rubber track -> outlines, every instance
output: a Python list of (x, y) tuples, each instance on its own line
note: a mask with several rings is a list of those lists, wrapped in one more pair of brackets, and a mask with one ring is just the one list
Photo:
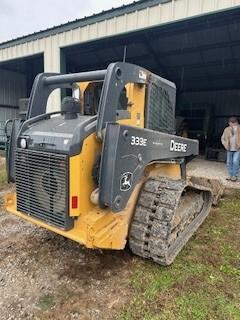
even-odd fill
[[(141, 192), (131, 226), (129, 236), (129, 247), (133, 253), (144, 258), (150, 259), (161, 265), (170, 265), (189, 239), (202, 223), (209, 213), (212, 204), (213, 198), (210, 190), (203, 186), (195, 185), (184, 180), (172, 180), (165, 178), (155, 178), (147, 180)], [(187, 210), (181, 217), (179, 210), (180, 200), (183, 193), (188, 195), (190, 202), (190, 207), (186, 206)], [(198, 195), (199, 202), (194, 203), (194, 195)], [(176, 223), (176, 219), (179, 215), (181, 221)], [(194, 213), (194, 209), (199, 211)]]

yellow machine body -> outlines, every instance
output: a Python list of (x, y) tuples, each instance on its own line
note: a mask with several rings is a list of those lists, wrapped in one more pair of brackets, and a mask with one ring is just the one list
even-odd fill
[[(148, 177), (161, 176), (168, 177), (174, 179), (181, 179), (181, 170), (179, 165), (175, 164), (156, 164), (146, 168), (146, 172), (141, 181), (136, 187), (125, 209), (121, 212), (117, 214), (108, 209), (102, 209), (92, 203), (90, 199), (91, 193), (94, 189), (87, 188), (82, 194), (81, 187), (76, 185), (75, 180), (78, 175), (73, 174), (81, 167), (81, 157), (77, 155), (77, 159), (71, 161), (70, 169), (73, 179), (70, 178), (70, 199), (74, 195), (78, 194), (80, 201), (79, 210), (77, 209), (71, 210), (71, 214), (75, 216), (74, 228), (69, 231), (64, 231), (41, 221), (28, 216), (16, 210), (16, 193), (7, 194), (5, 201), (6, 210), (28, 221), (38, 225), (82, 244), (89, 248), (115, 249), (117, 250), (124, 249), (127, 241), (128, 233), (129, 228), (139, 193), (143, 184)], [(87, 187), (88, 186), (91, 175), (86, 174), (85, 178), (82, 182), (82, 187), (84, 190), (84, 182)], [(86, 171), (90, 171), (90, 162), (85, 162), (84, 166)], [(86, 197), (82, 197), (84, 193)], [(76, 193), (76, 186), (78, 191)]]
[[(70, 231), (65, 231), (39, 220), (17, 211), (16, 197), (16, 193), (12, 193), (7, 195), (5, 200), (6, 210), (24, 219), (82, 244), (89, 248), (94, 248), (115, 249), (119, 250), (125, 247), (131, 222), (140, 191), (144, 183), (149, 177), (158, 176), (163, 176), (177, 179), (181, 179), (181, 169), (179, 164), (159, 163), (155, 163), (150, 165), (145, 168), (144, 174), (134, 190), (124, 210), (119, 213), (114, 213), (109, 209), (102, 209), (91, 201), (91, 196), (96, 188), (92, 176), (92, 171), (96, 157), (102, 147), (101, 143), (96, 138), (96, 134), (94, 132), (84, 140), (81, 153), (75, 156), (70, 157), (69, 162), (69, 215), (74, 218), (74, 226)], [(125, 87), (130, 106), (128, 109), (131, 115), (130, 119), (119, 120), (119, 123), (130, 125), (135, 127), (144, 128), (144, 115), (146, 87), (143, 85), (133, 84), (129, 84)], [(82, 94), (92, 83), (78, 83)], [(71, 206), (73, 197), (77, 197), (78, 201), (77, 209)]]

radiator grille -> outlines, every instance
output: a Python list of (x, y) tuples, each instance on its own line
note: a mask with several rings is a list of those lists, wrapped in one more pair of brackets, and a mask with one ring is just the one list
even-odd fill
[(25, 214), (43, 221), (49, 224), (65, 230), (70, 230), (73, 226), (73, 220), (69, 217), (68, 212), (68, 157), (64, 155), (35, 151), (32, 151), (24, 149), (17, 149), (16, 168), (16, 180), (17, 202), (17, 210)]

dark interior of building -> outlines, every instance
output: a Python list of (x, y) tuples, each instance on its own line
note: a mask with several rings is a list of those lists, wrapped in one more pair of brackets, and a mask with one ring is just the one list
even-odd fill
[(31, 90), (33, 82), (37, 74), (42, 73), (44, 70), (44, 61), (43, 54), (39, 54), (41, 55), (37, 55), (24, 58), (20, 59), (12, 60), (8, 62), (0, 64), (0, 70), (12, 71), (13, 72), (24, 75), (24, 76), (26, 83), (26, 92), (23, 92), (23, 98), (25, 97), (29, 97), (30, 95)]
[(13, 119), (19, 116), (19, 107), (26, 109), (28, 100), (24, 99), (29, 97), (34, 79), (38, 73), (43, 72), (44, 66), (43, 59), (43, 55), (37, 55), (33, 56), (14, 60), (8, 62), (0, 63), (0, 75), (1, 73), (0, 82), (1, 89), (0, 104), (0, 149), (5, 148), (5, 124), (9, 119)]

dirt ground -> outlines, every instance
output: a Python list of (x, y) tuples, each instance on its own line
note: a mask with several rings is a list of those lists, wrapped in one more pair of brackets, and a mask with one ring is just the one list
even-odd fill
[[(75, 319), (80, 320), (108, 320), (119, 319), (118, 315), (129, 305), (133, 295), (133, 290), (129, 283), (129, 279), (134, 278), (135, 271), (144, 263), (144, 271), (148, 272), (147, 267), (151, 265), (134, 256), (127, 250), (118, 252), (108, 251), (95, 251), (89, 250), (72, 241), (26, 222), (6, 213), (1, 206), (0, 213), (0, 320), (23, 320), (33, 319), (46, 320), (50, 319), (67, 320)], [(199, 174), (199, 162), (194, 162), (190, 170), (197, 172), (201, 177), (202, 170)], [(125, 317), (120, 319), (144, 319), (137, 316), (131, 318)], [(160, 273), (165, 274), (158, 266), (159, 274), (158, 279), (162, 279)], [(1, 200), (6, 191), (6, 189), (0, 193)]]
[(113, 319), (116, 310), (126, 303), (128, 296), (124, 289), (131, 271), (131, 266), (134, 262), (134, 258), (128, 251), (120, 252), (87, 250), (76, 243), (25, 222), (14, 216), (7, 214), (1, 209), (0, 216), (0, 320), (37, 319), (77, 319), (82, 320)]
[(226, 180), (228, 176), (226, 168), (226, 164), (221, 162), (209, 161), (199, 158), (197, 158), (193, 160), (187, 165), (187, 171), (188, 175), (191, 175), (199, 177), (205, 177), (209, 178), (218, 179), (222, 182), (225, 187), (228, 188), (240, 189), (240, 177), (239, 175), (239, 180), (237, 182), (233, 182)]

